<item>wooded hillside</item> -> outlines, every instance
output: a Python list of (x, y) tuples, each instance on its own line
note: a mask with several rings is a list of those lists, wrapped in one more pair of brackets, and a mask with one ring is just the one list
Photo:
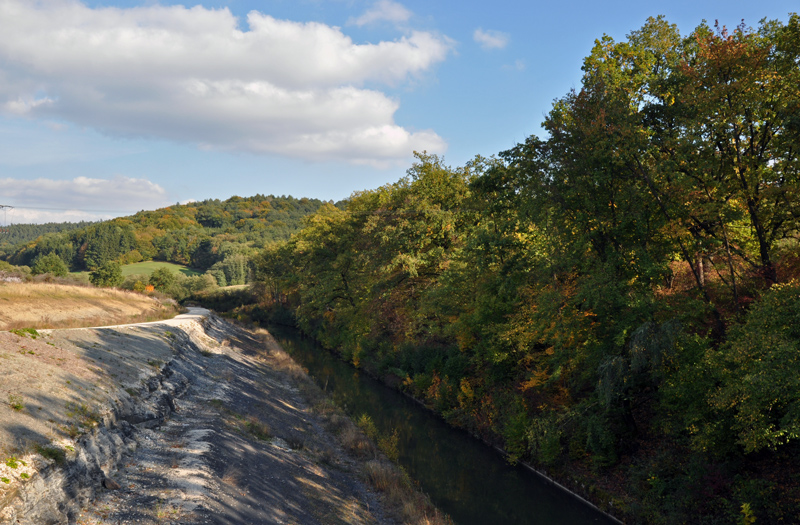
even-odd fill
[(48, 233), (56, 233), (85, 228), (93, 223), (84, 221), (83, 222), (73, 223), (68, 222), (60, 223), (30, 224), (8, 224), (2, 227), (3, 232), (0, 236), (0, 258), (5, 258), (13, 255), (20, 246), (30, 242)]
[[(233, 255), (248, 254), (275, 242), (287, 240), (301, 225), (303, 217), (317, 210), (324, 203), (316, 199), (256, 195), (249, 198), (233, 197), (224, 201), (212, 200), (172, 206), (154, 211), (143, 211), (131, 216), (93, 224), (70, 225), (62, 231), (46, 233), (17, 246), (7, 257), (8, 262), (18, 265), (33, 266), (39, 258), (55, 252), (71, 270), (94, 270), (109, 261), (117, 261), (124, 264), (154, 259), (188, 265), (203, 271)], [(26, 230), (40, 231), (43, 226), (19, 225), (12, 228), (17, 238)]]

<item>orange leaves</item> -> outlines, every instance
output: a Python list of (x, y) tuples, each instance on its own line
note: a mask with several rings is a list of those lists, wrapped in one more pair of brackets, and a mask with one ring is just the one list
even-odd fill
[(550, 378), (550, 374), (545, 370), (536, 370), (531, 373), (531, 377), (527, 380), (521, 383), (519, 387), (520, 391), (524, 393), (525, 392), (531, 389), (535, 389), (545, 384), (546, 381)]

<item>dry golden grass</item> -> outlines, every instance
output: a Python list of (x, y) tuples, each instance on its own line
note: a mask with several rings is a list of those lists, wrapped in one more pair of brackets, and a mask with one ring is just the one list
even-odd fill
[(377, 453), (377, 449), (371, 441), (365, 436), (361, 430), (351, 423), (345, 426), (338, 435), (339, 440), (342, 446), (349, 452), (355, 456), (361, 458), (375, 457)]
[(122, 290), (53, 283), (0, 283), (0, 329), (5, 330), (30, 327), (39, 329), (52, 328), (70, 328), (144, 322), (169, 318), (178, 313), (178, 306), (173, 303), (160, 301), (150, 296)]
[(368, 481), (374, 488), (384, 494), (385, 500), (394, 511), (401, 516), (404, 523), (435, 525), (452, 524), (452, 520), (434, 507), (427, 496), (417, 490), (403, 469), (384, 459), (376, 459), (367, 462), (363, 467)]

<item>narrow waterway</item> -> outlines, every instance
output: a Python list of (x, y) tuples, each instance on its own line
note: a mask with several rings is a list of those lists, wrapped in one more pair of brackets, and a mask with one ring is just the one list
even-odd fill
[(496, 451), (465, 433), (449, 426), (442, 420), (406, 397), (354, 369), (329, 352), (292, 330), (280, 327), (270, 327), (270, 331), (293, 358), (309, 370), (309, 374), (353, 417), (369, 414), (381, 435), (388, 435), (397, 430), (399, 438), (398, 448), (400, 463), (440, 509), (448, 513), (458, 525), (543, 524), (566, 524), (575, 525), (616, 523), (604, 515), (522, 467), (508, 465)]

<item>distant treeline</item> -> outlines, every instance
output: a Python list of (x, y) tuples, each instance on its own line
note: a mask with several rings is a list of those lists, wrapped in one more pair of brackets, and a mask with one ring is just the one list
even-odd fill
[(543, 124), (549, 138), (532, 137), (494, 159), (478, 158), (462, 168), (447, 167), (440, 158), (422, 154), (403, 180), (352, 196), (344, 210), (325, 204), (289, 242), (270, 247), (258, 257), (256, 266), (267, 304), (292, 311), (301, 329), (349, 361), (424, 401), (450, 422), (503, 447), (513, 456), (545, 467), (633, 523), (796, 523), (800, 510), (800, 234), (800, 20), (793, 14), (787, 24), (764, 21), (757, 30), (700, 27), (687, 37), (658, 17), (620, 43), (604, 36), (584, 61), (582, 85), (557, 101)]
[(303, 218), (319, 209), (325, 202), (315, 199), (256, 195), (248, 198), (235, 197), (222, 201), (217, 199), (172, 206), (153, 211), (142, 211), (132, 216), (96, 223), (53, 225), (16, 225), (11, 228), (22, 242), (7, 253), (6, 260), (15, 265), (33, 266), (41, 257), (56, 253), (72, 271), (95, 270), (110, 260), (125, 264), (148, 260), (158, 260), (187, 265), (202, 271), (211, 269), (216, 264), (224, 264), (226, 258), (247, 256), (273, 243), (286, 240), (301, 227)]
[(14, 253), (20, 245), (33, 241), (39, 237), (49, 233), (56, 233), (85, 228), (93, 224), (93, 222), (82, 221), (75, 223), (71, 222), (36, 224), (13, 224), (2, 227), (3, 232), (0, 236), (0, 258), (5, 258)]

